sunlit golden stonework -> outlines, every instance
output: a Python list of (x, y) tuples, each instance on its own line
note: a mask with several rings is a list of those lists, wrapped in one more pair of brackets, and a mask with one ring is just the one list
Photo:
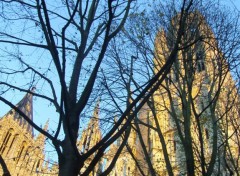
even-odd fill
[[(50, 165), (45, 159), (44, 151), (45, 141), (45, 136), (40, 134), (34, 138), (33, 130), (32, 126), (27, 123), (15, 110), (11, 109), (9, 112), (0, 119), (0, 154), (3, 158), (12, 176), (26, 176), (30, 175), (32, 176), (37, 175), (35, 176), (46, 175), (56, 175), (57, 167), (51, 165), (51, 169), (49, 169)], [(16, 106), (23, 112), (32, 120), (33, 118), (33, 114), (32, 95), (27, 93), (24, 97)], [(44, 125), (44, 130), (47, 130), (48, 126), (48, 122)], [(0, 170), (0, 175), (2, 175), (3, 170)]]
[[(238, 91), (234, 81), (230, 73), (228, 62), (219, 48), (213, 33), (206, 23), (202, 15), (197, 12), (189, 15), (187, 21), (186, 29), (179, 47), (186, 48), (178, 51), (177, 57), (170, 72), (162, 85), (155, 93), (152, 100), (145, 105), (139, 113), (137, 117), (142, 122), (139, 126), (141, 135), (129, 139), (127, 143), (130, 147), (124, 149), (111, 173), (112, 176), (151, 175), (151, 166), (157, 175), (168, 175), (168, 171), (163, 149), (167, 155), (174, 175), (187, 175), (187, 158), (189, 153), (192, 153), (195, 175), (201, 175), (211, 169), (212, 175), (234, 175), (240, 171), (240, 164), (239, 158), (240, 154), (239, 137), (240, 116), (239, 112), (240, 102)], [(172, 20), (172, 24), (168, 32), (160, 31), (156, 39), (155, 47), (156, 55), (154, 60), (156, 73), (161, 68), (168, 58), (174, 44), (179, 21), (178, 18)], [(118, 148), (116, 144), (110, 148), (109, 152), (113, 157)], [(132, 133), (136, 133), (137, 128), (135, 123), (132, 129)], [(184, 46), (187, 42), (194, 43), (188, 47)], [(150, 166), (148, 163), (146, 153), (150, 160)], [(141, 140), (145, 143), (142, 148)], [(108, 162), (111, 163), (111, 158), (108, 158)]]
[[(182, 41), (178, 46), (183, 46), (185, 41), (193, 41), (199, 37), (204, 38), (195, 43), (186, 50), (179, 50), (177, 57), (170, 72), (162, 85), (155, 93), (152, 100), (146, 104), (137, 115), (138, 120), (142, 122), (137, 133), (138, 128), (134, 122), (131, 127), (126, 130), (131, 130), (127, 143), (116, 162), (110, 174), (113, 176), (129, 176), (150, 175), (151, 169), (158, 175), (163, 176), (168, 175), (168, 171), (166, 161), (165, 151), (169, 160), (174, 175), (186, 175), (187, 170), (186, 153), (193, 153), (195, 175), (202, 175), (202, 168), (207, 170), (214, 160), (212, 175), (233, 175), (240, 170), (239, 162), (240, 151), (239, 128), (240, 124), (239, 120), (240, 114), (239, 94), (229, 70), (227, 62), (223, 55), (219, 50), (217, 41), (213, 39), (214, 37), (213, 33), (206, 24), (202, 16), (197, 13), (191, 15), (187, 22), (186, 34), (184, 34)], [(57, 168), (49, 169), (47, 160), (45, 161), (43, 152), (45, 137), (41, 134), (34, 138), (32, 127), (23, 120), (14, 110), (10, 110), (0, 121), (0, 153), (3, 157), (12, 175), (51, 175), (56, 173)], [(80, 153), (85, 153), (101, 140), (102, 136), (99, 121), (99, 101), (94, 110), (93, 115), (85, 129), (82, 132), (77, 144), (79, 149)], [(177, 27), (174, 19), (168, 33), (161, 30), (156, 38), (156, 58), (154, 58), (155, 68), (156, 73), (166, 61), (174, 44)], [(123, 136), (107, 149), (106, 154), (93, 170), (90, 175), (97, 176), (110, 165), (124, 138)], [(32, 119), (32, 96), (28, 93), (17, 105), (28, 117)], [(80, 173), (83, 173), (93, 159), (90, 156)], [(191, 142), (187, 145), (187, 139), (190, 135)], [(200, 165), (204, 157), (205, 166)]]

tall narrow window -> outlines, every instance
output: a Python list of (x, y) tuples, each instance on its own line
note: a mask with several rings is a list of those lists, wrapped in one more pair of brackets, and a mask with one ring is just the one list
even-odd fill
[(30, 163), (30, 158), (29, 155), (26, 161), (26, 167), (29, 167)]
[(173, 140), (173, 147), (175, 154), (176, 152), (176, 142), (177, 141)]
[(33, 167), (32, 168), (31, 173), (34, 173), (34, 169), (37, 162), (38, 161), (34, 161)]
[(87, 140), (87, 136), (85, 136), (83, 144), (83, 149), (87, 148), (86, 147)]
[(40, 170), (40, 160), (38, 160), (36, 167), (36, 172), (38, 173)]
[(15, 135), (12, 140), (10, 144), (8, 149), (7, 153), (8, 155), (11, 150), (12, 152), (14, 142), (17, 140), (18, 135)]
[(23, 159), (24, 161), (29, 155), (30, 147), (28, 147), (25, 152)]
[(200, 72), (205, 70), (204, 56), (203, 52), (198, 52), (196, 53), (196, 57), (197, 71)]
[(124, 161), (123, 172), (123, 176), (127, 176), (127, 170), (126, 161)]
[(168, 78), (167, 79), (168, 84), (171, 85), (172, 81), (172, 76), (170, 71)]
[(205, 131), (206, 139), (209, 139), (209, 134), (208, 129), (205, 128)]
[(12, 134), (12, 131), (14, 130), (10, 129), (7, 133), (4, 139), (0, 149), (0, 153), (3, 154), (6, 148), (10, 138), (11, 138)]
[(20, 159), (25, 148), (26, 144), (25, 140), (22, 144), (22, 145), (17, 156), (17, 164)]

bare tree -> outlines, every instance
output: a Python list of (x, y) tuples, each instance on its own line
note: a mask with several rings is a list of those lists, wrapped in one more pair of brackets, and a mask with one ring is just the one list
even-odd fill
[[(164, 49), (164, 45), (166, 45), (166, 40), (158, 41), (158, 43), (155, 42), (155, 38), (162, 26), (162, 30), (169, 30), (169, 24), (173, 18), (166, 17), (159, 20), (158, 17), (162, 14), (157, 11), (154, 13), (143, 10), (134, 14), (134, 13), (130, 15), (130, 26), (126, 26), (123, 31), (123, 33), (126, 38), (122, 38), (122, 44), (131, 48), (132, 52), (125, 49), (124, 52), (118, 52), (123, 50), (121, 47), (116, 47), (116, 45), (113, 45), (112, 54), (115, 62), (119, 65), (117, 68), (112, 68), (119, 71), (115, 74), (120, 75), (116, 80), (124, 80), (120, 83), (121, 90), (125, 90), (127, 94), (125, 97), (132, 99), (144, 88), (147, 81), (150, 80), (154, 73), (158, 74), (160, 70), (164, 67), (166, 63), (163, 63), (159, 68), (159, 70), (154, 69), (153, 58), (158, 58), (159, 56), (158, 50)], [(137, 162), (137, 167), (142, 168), (144, 164), (148, 166), (145, 173), (146, 174), (156, 175), (157, 172), (153, 166), (154, 161), (151, 161), (151, 155), (148, 151), (149, 147), (147, 143), (144, 144), (144, 140), (141, 134), (143, 130), (140, 130), (138, 123), (144, 123), (139, 121), (139, 119), (135, 119), (134, 123), (135, 122), (132, 126), (132, 131), (136, 133), (139, 139), (140, 144), (142, 147), (144, 157), (146, 163), (142, 164), (137, 161), (138, 157), (136, 156), (132, 156), (131, 152), (128, 148), (128, 146), (131, 140), (128, 139), (127, 149), (130, 153), (132, 158)], [(176, 36), (182, 36), (182, 32), (185, 27), (185, 21), (188, 17), (188, 11), (190, 11), (192, 5), (192, 1), (188, 3), (187, 2), (183, 3), (180, 9), (182, 10), (179, 14), (179, 21), (175, 22), (181, 27), (178, 28)], [(124, 53), (132, 53), (131, 60), (127, 63), (123, 63), (122, 61), (124, 57), (129, 57)], [(169, 53), (165, 57), (168, 62), (171, 57), (171, 53), (176, 51), (169, 50)], [(167, 164), (168, 170), (168, 174), (173, 175), (170, 163)], [(176, 40), (172, 42), (172, 46), (179, 45), (180, 40)], [(147, 18), (146, 13), (149, 13), (153, 19)], [(164, 143), (164, 140), (160, 130), (159, 135)], [(152, 94), (149, 92), (147, 96), (150, 98)], [(140, 172), (143, 176), (144, 171), (140, 170)], [(169, 160), (167, 153), (165, 158)], [(125, 81), (126, 76), (129, 81)], [(134, 114), (135, 118), (137, 116), (135, 112)], [(173, 14), (178, 15), (174, 11)], [(144, 99), (141, 103), (145, 102)], [(136, 109), (139, 107), (137, 105)], [(155, 127), (151, 127), (155, 129)], [(134, 46), (136, 47), (129, 47)]]
[[(135, 120), (132, 128), (137, 134), (143, 157), (131, 156), (140, 168), (148, 167), (145, 171), (141, 170), (139, 173), (143, 175), (167, 174), (172, 176), (174, 172), (190, 175), (209, 175), (223, 173), (234, 174), (239, 174), (238, 162), (239, 150), (239, 122), (237, 106), (239, 101), (238, 88), (229, 72), (234, 72), (238, 65), (239, 50), (239, 43), (238, 39), (239, 33), (238, 14), (233, 22), (231, 19), (236, 16), (223, 6), (213, 1), (205, 3), (201, 1), (193, 1), (192, 5), (186, 13), (182, 37), (179, 45), (177, 57), (169, 74), (159, 89), (146, 103), (147, 108), (142, 109), (139, 118), (135, 113)], [(176, 41), (176, 38), (179, 31), (179, 21), (182, 20), (181, 15), (178, 11), (183, 6), (172, 3), (156, 6), (162, 8), (158, 11), (158, 16), (150, 10), (148, 17), (146, 11), (136, 14), (131, 14), (133, 19), (129, 28), (125, 28), (125, 34), (131, 42), (137, 49), (133, 49), (135, 68), (123, 68), (119, 71), (122, 75), (126, 74), (130, 81), (124, 83), (123, 84), (129, 93), (129, 82), (131, 85), (132, 98), (142, 88), (141, 81), (150, 78), (152, 74), (157, 73), (168, 60)], [(155, 28), (159, 29), (159, 25), (153, 25), (153, 19), (160, 23), (162, 29), (156, 38), (155, 47), (155, 52), (148, 46), (152, 38), (151, 33)], [(151, 146), (151, 141), (159, 141), (160, 146)], [(144, 60), (145, 64), (141, 65), (141, 70), (137, 70), (137, 64)], [(115, 53), (117, 63), (121, 62), (118, 52)], [(164, 165), (160, 165), (162, 161), (153, 160), (153, 158), (163, 160)], [(154, 59), (154, 63), (149, 60), (151, 54)], [(171, 8), (170, 13), (162, 10)], [(158, 152), (163, 154), (154, 156), (153, 155)], [(125, 74), (124, 70), (131, 70)], [(172, 10), (175, 4), (176, 11)], [(154, 65), (155, 69), (151, 69)]]
[[(104, 2), (98, 0), (88, 1), (68, 1), (46, 2), (45, 0), (27, 1), (12, 1), (1, 1), (1, 22), (0, 41), (2, 45), (2, 55), (5, 59), (1, 71), (2, 81), (0, 82), (1, 86), (1, 95), (0, 100), (12, 108), (35, 129), (47, 137), (53, 143), (58, 155), (59, 175), (89, 175), (101, 160), (106, 149), (123, 134), (125, 136), (122, 144), (112, 162), (101, 175), (105, 175), (110, 172), (131, 131), (129, 126), (135, 115), (159, 86), (163, 81), (169, 71), (172, 64), (176, 57), (178, 48), (183, 32), (183, 22), (186, 18), (185, 13), (190, 7), (192, 2), (187, 2), (182, 6), (179, 27), (176, 42), (166, 64), (149, 80), (142, 87), (131, 103), (128, 103), (126, 107), (121, 111), (121, 115), (114, 125), (104, 133), (104, 136), (94, 146), (83, 153), (80, 152), (77, 146), (79, 128), (87, 126), (81, 121), (86, 109), (99, 88), (97, 87), (96, 82), (104, 82), (98, 74), (109, 44), (123, 27), (133, 3), (131, 0), (121, 1), (113, 1), (109, 0)], [(53, 104), (58, 114), (59, 119), (58, 125), (53, 134), (44, 130), (32, 121), (6, 97), (4, 95), (11, 89), (26, 92), (34, 96), (45, 100)], [(45, 91), (39, 90), (35, 92), (31, 92), (31, 87), (37, 84), (43, 86)], [(107, 71), (102, 65), (102, 73), (103, 77)], [(7, 61), (16, 63), (9, 65)], [(63, 139), (59, 136), (63, 132)], [(87, 168), (83, 167), (87, 162)], [(105, 83), (105, 87), (110, 86)]]
[[(10, 60), (20, 63), (20, 68), (11, 68), (8, 66), (2, 69), (1, 74), (6, 77), (5, 81), (1, 81), (2, 89), (4, 94), (9, 88), (30, 93), (37, 97), (42, 98), (52, 103), (59, 114), (59, 124), (53, 136), (39, 127), (9, 101), (1, 95), (1, 101), (13, 108), (27, 121), (37, 130), (45, 135), (51, 140), (58, 154), (59, 166), (59, 175), (77, 175), (80, 171), (88, 157), (98, 150), (99, 151), (85, 172), (86, 176), (101, 158), (102, 154), (107, 146), (105, 142), (109, 137), (104, 138), (96, 147), (81, 156), (78, 150), (76, 144), (78, 136), (80, 117), (87, 103), (92, 92), (99, 68), (103, 59), (109, 43), (121, 29), (127, 18), (132, 2), (133, 1), (111, 1), (101, 2), (97, 0), (91, 1), (69, 1), (47, 2), (43, 0), (35, 1), (1, 1), (1, 20), (2, 24), (0, 33), (1, 37), (0, 42), (7, 45), (2, 50)], [(17, 75), (19, 74), (27, 75), (31, 74), (33, 76), (27, 77), (26, 85), (15, 84), (6, 78), (9, 75)], [(31, 92), (29, 88), (40, 82), (49, 89), (50, 93), (45, 95), (43, 92)], [(41, 55), (28, 55), (28, 48), (33, 52), (41, 52), (43, 57)], [(64, 139), (60, 141), (59, 136), (62, 127), (63, 129)], [(57, 80), (52, 80), (49, 71), (57, 76)], [(39, 67), (35, 66), (36, 62), (45, 63)], [(60, 86), (60, 91), (57, 91), (56, 86)], [(14, 52), (14, 46), (18, 51)], [(39, 57), (39, 60), (31, 57)]]
[(3, 171), (3, 176), (11, 176), (11, 175), (7, 166), (2, 156), (0, 156), (0, 161)]

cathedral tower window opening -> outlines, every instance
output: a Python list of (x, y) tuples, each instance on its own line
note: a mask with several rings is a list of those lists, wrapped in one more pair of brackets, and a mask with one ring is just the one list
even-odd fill
[(23, 160), (25, 160), (29, 154), (30, 148), (31, 147), (28, 147), (25, 152), (25, 154), (23, 158)]
[(26, 161), (26, 167), (30, 162), (30, 157), (31, 159), (29, 152), (30, 154), (30, 150), (33, 148), (29, 147), (28, 148), (25, 153), (23, 160)]
[(35, 161), (32, 168), (31, 173), (35, 172), (34, 171), (35, 166), (37, 162), (38, 161)]
[(17, 156), (17, 163), (18, 163), (20, 159), (22, 154), (26, 147), (26, 142), (24, 141), (21, 146), (20, 150)]
[(40, 170), (40, 158), (37, 162), (36, 169), (37, 174)]
[(209, 139), (209, 134), (208, 129), (205, 128), (205, 131), (206, 139)]
[(205, 61), (203, 52), (200, 51), (196, 53), (196, 60), (197, 72), (200, 72), (205, 70)]
[(84, 139), (82, 150), (83, 153), (85, 150), (89, 150), (87, 148), (87, 142), (88, 136), (86, 135)]
[(11, 138), (13, 130), (11, 128), (7, 133), (3, 141), (2, 145), (0, 149), (0, 154), (3, 154), (6, 148), (10, 138)]
[(174, 152), (176, 155), (176, 140), (173, 140), (173, 146)]
[(13, 140), (12, 138), (11, 145), (10, 143), (7, 153), (8, 155), (9, 153), (12, 148), (14, 143), (17, 139), (18, 138), (18, 134), (16, 134), (15, 136), (14, 134)]

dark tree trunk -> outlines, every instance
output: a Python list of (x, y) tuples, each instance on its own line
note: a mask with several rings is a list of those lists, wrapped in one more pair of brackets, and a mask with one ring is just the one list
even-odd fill
[(3, 171), (3, 176), (11, 176), (11, 175), (4, 160), (0, 154), (0, 163), (2, 167)]
[(193, 152), (192, 141), (190, 140), (191, 138), (190, 136), (189, 139), (186, 140), (185, 147), (186, 164), (188, 166), (186, 166), (187, 168), (187, 175), (189, 176), (193, 176), (195, 175), (195, 171), (194, 168), (195, 168)]
[(76, 152), (76, 151), (71, 142), (70, 139), (65, 138), (64, 142), (63, 140), (62, 151), (62, 155), (63, 156), (59, 157), (59, 176), (77, 176), (79, 173), (82, 166), (83, 168), (83, 163), (78, 156), (79, 156)]

